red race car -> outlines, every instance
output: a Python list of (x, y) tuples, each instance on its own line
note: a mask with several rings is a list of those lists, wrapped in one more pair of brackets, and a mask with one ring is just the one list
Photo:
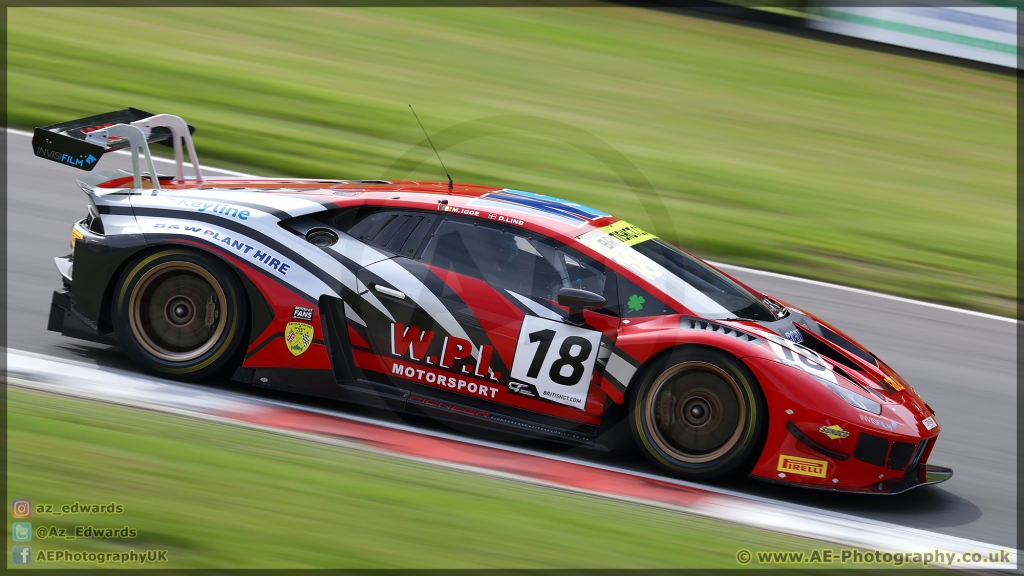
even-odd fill
[[(951, 478), (952, 470), (926, 464), (940, 430), (932, 410), (903, 379), (877, 357), (825, 321), (750, 287), (634, 225), (580, 204), (519, 190), (447, 183), (204, 177), (195, 157), (190, 128), (180, 118), (128, 109), (37, 129), (33, 144), (37, 156), (91, 171), (105, 152), (130, 147), (136, 170), (92, 173), (78, 181), (91, 200), (88, 216), (72, 227), (73, 254), (56, 259), (65, 287), (54, 294), (49, 328), (70, 336), (119, 345), (143, 370), (174, 378), (195, 379), (226, 373), (241, 383), (368, 404), (533, 437), (600, 448), (615, 431), (629, 428), (637, 449), (669, 475), (702, 481), (734, 473), (796, 486), (887, 495)], [(176, 152), (177, 174), (156, 177), (148, 143), (170, 141)], [(192, 156), (194, 174), (186, 178), (183, 150)]]

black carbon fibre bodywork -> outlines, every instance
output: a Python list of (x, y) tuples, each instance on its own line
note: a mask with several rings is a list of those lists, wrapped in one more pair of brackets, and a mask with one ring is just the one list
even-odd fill
[(82, 238), (77, 240), (73, 254), (74, 274), (70, 294), (72, 311), (79, 317), (98, 335), (108, 334), (113, 330), (110, 321), (110, 304), (114, 284), (128, 262), (148, 245), (141, 235), (127, 234), (108, 236), (98, 235), (85, 231)]

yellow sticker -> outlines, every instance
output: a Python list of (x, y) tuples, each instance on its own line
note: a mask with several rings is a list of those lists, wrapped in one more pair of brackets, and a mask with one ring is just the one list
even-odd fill
[(300, 322), (290, 322), (286, 325), (285, 334), (285, 341), (289, 352), (296, 356), (300, 355), (306, 351), (312, 342), (314, 333), (314, 329), (312, 325)]
[(819, 432), (834, 440), (847, 438), (851, 434), (838, 425), (834, 424), (829, 426), (822, 426), (819, 428)]
[(822, 478), (825, 478), (827, 474), (827, 462), (818, 460), (786, 455), (780, 455), (778, 466), (778, 470), (782, 472), (786, 472)]
[(656, 236), (624, 221), (620, 220), (610, 225), (590, 231), (578, 237), (579, 241), (602, 255), (628, 268), (650, 280), (655, 279), (662, 276), (662, 270), (652, 261), (629, 247), (644, 241), (655, 238)]

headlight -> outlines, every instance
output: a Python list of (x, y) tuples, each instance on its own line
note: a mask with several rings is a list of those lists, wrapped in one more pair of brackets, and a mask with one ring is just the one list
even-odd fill
[(851, 406), (877, 415), (881, 415), (881, 406), (879, 403), (833, 383), (818, 379), (831, 390), (848, 402)]

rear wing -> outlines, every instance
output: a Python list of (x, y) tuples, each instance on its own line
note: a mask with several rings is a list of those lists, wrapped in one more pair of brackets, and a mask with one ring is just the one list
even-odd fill
[(176, 176), (179, 181), (184, 181), (184, 165), (183, 148), (187, 147), (193, 166), (195, 179), (199, 182), (204, 180), (191, 137), (195, 129), (179, 117), (165, 114), (156, 115), (134, 108), (120, 110), (36, 128), (32, 142), (33, 150), (37, 156), (90, 172), (105, 153), (123, 149), (131, 149), (132, 155), (135, 188), (142, 188), (140, 165), (140, 151), (144, 154), (151, 176), (153, 187), (159, 190), (159, 184), (149, 147), (149, 143), (162, 143), (173, 147), (177, 167)]

